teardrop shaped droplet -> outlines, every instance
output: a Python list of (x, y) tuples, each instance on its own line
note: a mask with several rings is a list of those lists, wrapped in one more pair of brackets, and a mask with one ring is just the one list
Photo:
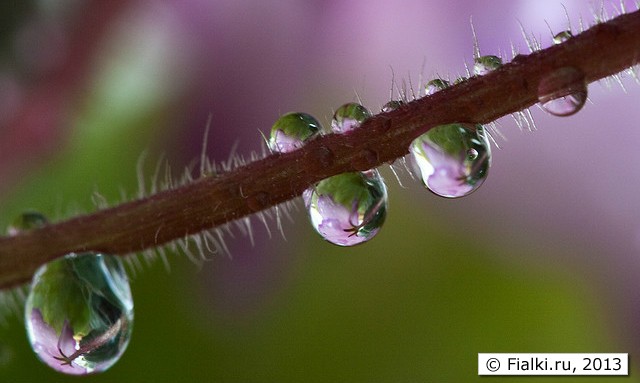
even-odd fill
[(381, 111), (386, 113), (396, 109), (400, 107), (404, 104), (402, 101), (396, 100), (392, 100), (388, 102), (382, 107)]
[(318, 135), (321, 129), (320, 123), (312, 116), (305, 113), (291, 112), (280, 117), (274, 124), (271, 130), (269, 144), (272, 151), (283, 153), (292, 151), (302, 147), (304, 143)]
[(425, 89), (426, 95), (431, 95), (450, 86), (449, 82), (445, 80), (437, 78), (430, 81), (426, 84)]
[(568, 40), (573, 37), (573, 35), (569, 30), (565, 30), (560, 32), (553, 36), (553, 43), (556, 44), (560, 44)]
[(385, 184), (377, 170), (372, 170), (364, 172), (351, 172), (330, 177), (320, 182), (313, 188), (303, 194), (313, 228), (326, 240), (340, 246), (351, 246), (368, 241), (376, 235), (385, 221), (387, 208), (387, 193)]
[(502, 66), (502, 60), (500, 57), (491, 55), (484, 56), (478, 57), (474, 59), (474, 74), (480, 76), (485, 75), (490, 72)]
[(481, 125), (454, 123), (433, 128), (413, 141), (410, 147), (410, 160), (414, 173), (430, 191), (440, 196), (448, 198), (455, 198), (465, 196), (478, 189), (487, 177), (491, 161), (491, 155), (489, 142)]
[(556, 116), (569, 116), (574, 114), (581, 110), (585, 103), (587, 98), (587, 85), (582, 72), (572, 67), (562, 67), (551, 72), (542, 77), (538, 86), (538, 99), (542, 108), (549, 113)]
[(113, 256), (99, 253), (88, 253), (78, 254), (72, 253), (40, 267), (35, 273), (26, 303), (25, 319), (28, 337), (33, 350), (42, 361), (55, 370), (67, 374), (77, 375), (103, 372), (117, 362), (129, 343), (133, 324), (133, 303), (129, 285), (125, 272), (119, 259)]
[(368, 118), (371, 117), (370, 111), (363, 106), (357, 103), (346, 103), (338, 108), (334, 113), (331, 124), (332, 131), (335, 133), (345, 133), (357, 128)]
[(8, 235), (13, 236), (17, 235), (21, 232), (26, 231), (45, 226), (48, 222), (47, 218), (42, 214), (38, 212), (34, 211), (28, 211), (19, 215), (7, 229)]

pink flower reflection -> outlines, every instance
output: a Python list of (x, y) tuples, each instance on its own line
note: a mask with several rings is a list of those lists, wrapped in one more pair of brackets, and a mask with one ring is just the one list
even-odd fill
[(466, 195), (473, 191), (479, 184), (473, 185), (466, 182), (469, 175), (469, 171), (465, 165), (464, 158), (456, 158), (442, 150), (434, 147), (425, 141), (421, 141), (418, 148), (412, 147), (412, 156), (416, 170), (420, 175), (425, 185), (433, 192), (441, 196), (452, 198), (461, 197)]
[(76, 351), (76, 342), (73, 336), (73, 329), (69, 326), (69, 322), (65, 320), (60, 336), (57, 335), (55, 330), (44, 321), (41, 312), (37, 309), (33, 309), (29, 318), (29, 323), (32, 328), (31, 332), (33, 336), (31, 340), (32, 346), (38, 356), (42, 361), (55, 370), (67, 374), (80, 375), (90, 373), (87, 369), (79, 365), (73, 360), (69, 360), (69, 356), (73, 355)]
[(314, 226), (319, 233), (329, 242), (342, 246), (352, 246), (366, 241), (375, 235), (379, 229), (377, 228), (363, 236), (359, 234), (359, 230), (364, 223), (358, 212), (358, 201), (353, 201), (351, 211), (336, 202), (330, 197), (323, 195), (319, 195), (316, 202), (316, 207), (317, 213), (312, 213), (311, 218)]

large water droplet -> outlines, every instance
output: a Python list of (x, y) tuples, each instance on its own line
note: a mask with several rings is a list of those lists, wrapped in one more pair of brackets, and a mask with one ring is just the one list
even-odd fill
[(426, 84), (425, 89), (426, 95), (431, 95), (450, 86), (450, 84), (448, 81), (441, 79), (437, 78), (439, 79), (434, 79), (430, 81)]
[(340, 246), (352, 246), (369, 240), (375, 236), (383, 224), (386, 217), (387, 205), (387, 193), (385, 184), (377, 170), (369, 170), (371, 171), (346, 173), (330, 177), (320, 182), (313, 188), (307, 190), (303, 195), (313, 227), (325, 240)]
[(556, 44), (560, 44), (568, 40), (573, 37), (573, 35), (569, 30), (565, 30), (565, 31), (560, 32), (553, 36), (553, 43)]
[(284, 153), (292, 151), (301, 148), (305, 142), (311, 139), (320, 133), (321, 127), (320, 123), (313, 117), (310, 114), (293, 112), (281, 116), (274, 124), (271, 130), (269, 144), (272, 151)]
[(549, 113), (556, 116), (570, 116), (581, 110), (585, 103), (587, 98), (587, 86), (582, 72), (572, 67), (562, 67), (551, 72), (541, 78), (538, 87), (538, 99), (543, 109)]
[(345, 133), (357, 128), (361, 125), (362, 122), (371, 116), (370, 111), (363, 106), (357, 103), (346, 103), (338, 108), (334, 113), (331, 124), (332, 131), (336, 133)]
[(490, 72), (502, 66), (502, 60), (500, 57), (491, 55), (484, 56), (478, 57), (474, 59), (474, 74), (480, 76), (485, 75)]
[(19, 215), (7, 229), (7, 233), (11, 236), (15, 236), (21, 232), (30, 230), (38, 228), (45, 226), (48, 222), (47, 218), (42, 214), (38, 212), (34, 211), (28, 211)]
[(114, 364), (120, 357), (127, 347), (131, 334), (133, 322), (133, 303), (128, 281), (120, 260), (113, 256), (97, 253), (78, 254), (72, 253), (40, 267), (35, 273), (27, 300), (25, 314), (27, 333), (33, 350), (41, 360), (55, 370), (63, 373), (77, 375), (104, 371)]
[(410, 147), (410, 160), (415, 174), (429, 190), (438, 195), (449, 198), (453, 198), (465, 196), (476, 190), (483, 183), (487, 176), (491, 160), (490, 146), (482, 125), (455, 123), (434, 127), (413, 141)]

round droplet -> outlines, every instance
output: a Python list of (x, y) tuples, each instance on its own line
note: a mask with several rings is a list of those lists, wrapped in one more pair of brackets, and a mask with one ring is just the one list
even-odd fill
[(340, 246), (352, 246), (369, 240), (375, 236), (382, 226), (386, 217), (387, 205), (387, 193), (385, 184), (377, 170), (339, 174), (323, 180), (314, 187), (307, 190), (303, 195), (313, 227), (325, 240)]
[(21, 232), (30, 230), (38, 228), (45, 226), (48, 222), (47, 218), (42, 214), (38, 212), (34, 211), (28, 211), (19, 215), (7, 229), (8, 235), (13, 236), (17, 235)]
[(396, 109), (400, 107), (404, 104), (402, 101), (396, 100), (391, 100), (384, 105), (381, 110), (383, 112), (389, 112)]
[(542, 108), (549, 113), (556, 116), (569, 116), (574, 114), (581, 110), (585, 103), (587, 98), (587, 86), (582, 72), (572, 67), (562, 67), (551, 72), (541, 78), (538, 87), (538, 99)]
[(573, 34), (568, 30), (560, 32), (553, 36), (553, 43), (556, 44), (560, 44), (568, 40), (573, 37)]
[(90, 253), (78, 254), (72, 253), (40, 267), (35, 273), (26, 303), (25, 319), (28, 337), (33, 350), (42, 361), (55, 370), (63, 373), (75, 375), (87, 374), (105, 371), (118, 360), (128, 345), (133, 325), (133, 303), (128, 281), (120, 260), (114, 256), (98, 253)]
[(434, 79), (430, 81), (426, 84), (425, 89), (426, 95), (431, 95), (450, 86), (450, 84), (448, 81), (441, 79), (437, 78), (439, 79)]
[(490, 72), (502, 66), (502, 60), (499, 56), (488, 55), (487, 56), (483, 56), (475, 58), (474, 63), (474, 74), (480, 76), (485, 75)]
[(320, 123), (313, 117), (310, 114), (293, 112), (282, 116), (276, 121), (271, 130), (269, 144), (271, 150), (282, 153), (289, 152), (301, 148), (305, 142), (311, 139), (320, 133), (321, 127)]
[(453, 198), (465, 196), (479, 188), (487, 176), (491, 161), (491, 155), (489, 142), (481, 125), (454, 123), (433, 128), (413, 141), (410, 147), (410, 160), (414, 173), (430, 191), (442, 197)]
[(331, 124), (332, 131), (335, 133), (345, 133), (350, 131), (359, 127), (363, 121), (372, 116), (371, 113), (363, 106), (357, 103), (346, 103), (336, 110), (333, 116)]

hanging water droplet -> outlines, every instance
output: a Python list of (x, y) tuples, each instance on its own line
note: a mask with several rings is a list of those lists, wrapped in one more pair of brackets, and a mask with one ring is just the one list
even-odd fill
[(573, 35), (569, 30), (565, 30), (565, 31), (560, 32), (553, 36), (553, 43), (556, 44), (560, 44), (568, 40), (573, 37)]
[(280, 117), (274, 124), (271, 130), (269, 144), (271, 150), (282, 153), (289, 152), (301, 148), (305, 142), (311, 139), (320, 133), (321, 125), (315, 118), (308, 114), (304, 113), (291, 112)]
[(437, 78), (432, 80), (427, 83), (425, 87), (425, 91), (426, 95), (431, 95), (450, 86), (449, 82), (445, 80)]
[(19, 215), (7, 229), (7, 235), (14, 236), (20, 233), (20, 232), (42, 227), (46, 225), (48, 222), (47, 218), (42, 214), (38, 212), (34, 211), (28, 211)]
[(387, 205), (387, 193), (385, 184), (377, 170), (370, 170), (365, 172), (355, 172), (340, 174), (326, 179), (306, 191), (303, 195), (313, 227), (324, 239), (334, 244), (342, 246), (352, 246), (369, 240), (375, 236), (383, 224), (386, 217)]
[(332, 131), (335, 133), (345, 133), (359, 127), (363, 121), (372, 116), (371, 113), (363, 106), (357, 103), (346, 103), (338, 108), (334, 113), (331, 124)]
[(440, 196), (451, 198), (466, 196), (481, 186), (487, 176), (491, 161), (491, 155), (489, 142), (481, 125), (454, 123), (433, 128), (413, 141), (410, 147), (410, 160), (415, 174), (429, 190)]
[(113, 256), (97, 253), (78, 254), (72, 253), (40, 267), (35, 273), (26, 303), (25, 319), (28, 337), (33, 350), (42, 361), (56, 371), (74, 375), (86, 374), (104, 371), (113, 365), (120, 357), (127, 347), (131, 334), (133, 322), (133, 303), (128, 281), (120, 260)]
[(404, 104), (402, 101), (396, 100), (392, 100), (388, 102), (382, 107), (381, 111), (386, 113), (396, 109), (400, 107)]
[(478, 57), (474, 59), (474, 74), (480, 76), (485, 75), (490, 72), (502, 66), (502, 60), (500, 57), (491, 55), (484, 56)]
[(541, 78), (538, 87), (538, 99), (543, 109), (549, 113), (556, 116), (570, 116), (581, 110), (585, 103), (587, 98), (587, 86), (582, 72), (572, 67), (562, 67), (551, 72)]

